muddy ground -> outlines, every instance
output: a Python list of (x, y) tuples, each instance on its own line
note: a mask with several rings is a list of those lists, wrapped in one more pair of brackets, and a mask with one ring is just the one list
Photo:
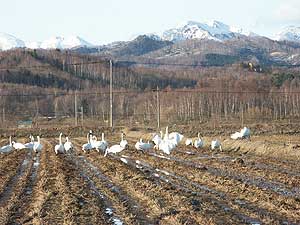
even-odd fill
[[(55, 155), (54, 147), (58, 142), (57, 138), (42, 137), (43, 151), (37, 154), (26, 150), (14, 151), (7, 154), (0, 154), (0, 224), (173, 224), (300, 224), (300, 165), (298, 156), (300, 151), (297, 136), (275, 136), (253, 137), (252, 140), (234, 141), (220, 137), (224, 146), (224, 152), (212, 151), (208, 148), (208, 144), (213, 137), (205, 137), (206, 147), (199, 150), (181, 145), (169, 155), (164, 155), (157, 151), (140, 152), (134, 149), (134, 145), (139, 136), (148, 136), (138, 132), (129, 132), (126, 137), (129, 142), (129, 148), (118, 154), (105, 157), (103, 152), (92, 151), (84, 154), (81, 149), (82, 144), (86, 143), (86, 138), (80, 137), (72, 138), (75, 149), (72, 153), (63, 155)], [(119, 140), (118, 133), (107, 137), (109, 144), (116, 144)], [(2, 145), (8, 141), (3, 139), (0, 141)]]

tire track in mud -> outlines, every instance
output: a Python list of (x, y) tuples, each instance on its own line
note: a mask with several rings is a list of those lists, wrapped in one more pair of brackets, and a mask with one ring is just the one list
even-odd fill
[[(234, 205), (237, 205), (242, 208), (256, 215), (260, 215), (267, 218), (273, 218), (278, 221), (289, 221), (291, 220), (281, 215), (279, 216), (276, 212), (272, 212), (263, 208), (258, 207), (249, 202), (245, 201), (246, 200), (241, 201), (233, 196), (234, 198), (226, 196), (225, 192), (216, 191), (212, 189), (207, 187), (199, 184), (197, 179), (196, 183), (189, 180), (189, 178), (184, 178), (175, 174), (174, 172), (166, 172), (174, 177), (175, 176), (181, 180), (185, 180), (186, 183), (190, 182), (191, 185), (195, 187), (201, 188), (211, 194), (216, 195), (220, 198), (230, 202)], [(203, 169), (203, 165), (196, 165), (189, 163), (182, 163), (182, 160), (177, 159), (177, 162), (170, 159), (173, 157), (169, 156), (152, 155), (149, 153), (151, 155), (145, 156), (138, 154), (138, 158), (143, 158), (148, 162), (152, 162), (155, 166), (157, 163), (157, 159), (163, 160), (167, 160), (166, 163), (159, 164), (158, 166), (162, 166), (164, 168), (174, 168), (173, 162), (181, 164), (182, 168), (176, 167), (178, 173), (185, 174), (185, 177), (189, 177), (190, 174), (187, 174), (186, 170), (187, 171), (191, 170), (192, 167), (194, 167), (195, 171), (190, 171), (190, 173), (198, 173), (196, 172), (206, 173), (208, 168)], [(149, 159), (148, 156), (152, 157), (154, 159)], [(211, 180), (215, 179), (212, 176)], [(220, 185), (227, 185), (226, 183)], [(202, 181), (205, 183), (206, 180)], [(233, 188), (229, 186), (228, 188)], [(132, 153), (135, 155), (137, 154)], [(160, 170), (163, 171), (165, 170)]]

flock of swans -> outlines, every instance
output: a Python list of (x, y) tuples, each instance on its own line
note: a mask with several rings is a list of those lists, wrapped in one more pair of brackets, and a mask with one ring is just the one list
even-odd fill
[(42, 150), (43, 146), (40, 141), (40, 137), (38, 135), (37, 137), (37, 141), (34, 141), (34, 138), (31, 134), (30, 136), (30, 142), (26, 143), (25, 144), (13, 141), (12, 140), (11, 135), (9, 138), (9, 144), (1, 147), (0, 149), (0, 153), (6, 153), (10, 152), (15, 149), (15, 150), (28, 149), (35, 151), (33, 152), (38, 152)]
[[(141, 139), (135, 144), (135, 149), (142, 151), (146, 151), (150, 149), (155, 149), (161, 151), (166, 154), (171, 154), (172, 151), (180, 144), (184, 137), (183, 135), (177, 132), (169, 133), (168, 127), (166, 127), (165, 132), (160, 131), (160, 134), (154, 134), (152, 140), (145, 142)], [(97, 140), (97, 138), (90, 129), (87, 135), (87, 143), (82, 145), (82, 151), (86, 153), (94, 149), (98, 152), (103, 151), (105, 156), (110, 153), (118, 153), (128, 148), (128, 142), (125, 138), (125, 135), (122, 131), (121, 136), (120, 144), (116, 144), (109, 147), (109, 143), (105, 140), (104, 133), (102, 133), (101, 140)], [(0, 153), (7, 153), (13, 150), (28, 149), (38, 152), (42, 150), (43, 146), (40, 141), (39, 135), (36, 142), (31, 134), (30, 137), (30, 142), (24, 144), (13, 141), (10, 135), (9, 140), (9, 144), (4, 146), (0, 148)], [(72, 143), (66, 135), (64, 144), (62, 138), (63, 134), (60, 132), (59, 139), (59, 143), (55, 145), (54, 150), (56, 154), (62, 154), (71, 152), (74, 148)], [(198, 133), (198, 137), (194, 140), (191, 138), (187, 138), (185, 142), (185, 146), (192, 146), (196, 148), (196, 149), (203, 148), (205, 143), (201, 137), (200, 133)], [(237, 132), (231, 135), (231, 139), (237, 140), (240, 139), (250, 138), (250, 128), (245, 127), (239, 132)], [(210, 147), (212, 151), (218, 149), (222, 152), (222, 143), (216, 139), (212, 141)]]

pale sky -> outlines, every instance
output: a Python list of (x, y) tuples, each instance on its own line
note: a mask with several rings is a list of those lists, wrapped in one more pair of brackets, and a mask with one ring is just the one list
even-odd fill
[(0, 32), (4, 32), (15, 36), (25, 41), (41, 41), (47, 39), (52, 36), (60, 36), (77, 35), (94, 44), (103, 44), (115, 41), (129, 40), (140, 34), (151, 33), (158, 33), (170, 28), (176, 27), (177, 25), (190, 20), (201, 22), (213, 20), (218, 20), (232, 26), (240, 27), (270, 37), (278, 32), (284, 27), (290, 25), (300, 26), (300, 0), (253, 0), (249, 1), (239, 0), (104, 0), (6, 0), (0, 0)]

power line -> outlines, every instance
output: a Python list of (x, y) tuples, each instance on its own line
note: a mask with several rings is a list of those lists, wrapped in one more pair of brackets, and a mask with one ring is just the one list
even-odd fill
[[(186, 67), (190, 67), (194, 68), (203, 67), (214, 67), (227, 66), (225, 65), (209, 65), (205, 63), (201, 62), (199, 62), (196, 64), (173, 63), (152, 62), (126, 61), (128, 60), (118, 60), (113, 64), (117, 67), (129, 67), (135, 65), (139, 65), (160, 66), (165, 66)], [(26, 66), (21, 66), (15, 65), (17, 66), (4, 67), (0, 67), (0, 71), (3, 70), (14, 70), (29, 69), (50, 68), (56, 67), (60, 66), (60, 65), (55, 65), (50, 64), (46, 65)], [(89, 65), (102, 64), (106, 64), (109, 68), (109, 60), (99, 60), (97, 61), (81, 62), (61, 64), (61, 66), (75, 66)], [(300, 64), (296, 64), (294, 65), (274, 65), (275, 67), (279, 67), (296, 68), (300, 67)]]
[[(241, 94), (239, 95), (246, 94), (254, 94), (269, 95), (273, 95), (280, 94), (285, 95), (300, 94), (300, 91), (292, 91), (288, 92), (280, 91), (247, 91), (211, 91), (195, 89), (190, 89), (188, 90), (158, 90), (160, 93), (172, 94), (175, 93), (181, 93), (202, 94)], [(0, 97), (46, 97), (51, 96), (58, 97), (67, 96), (71, 96), (75, 95), (75, 91), (72, 93), (54, 93), (32, 94), (0, 94)], [(114, 89), (113, 94), (117, 95), (126, 94), (147, 94), (156, 92), (158, 91), (154, 89), (152, 90), (147, 90), (141, 91), (137, 90), (127, 91), (121, 91), (115, 90)], [(96, 96), (105, 95), (109, 95), (111, 91), (104, 91), (100, 92), (77, 92), (77, 96), (95, 95)]]

